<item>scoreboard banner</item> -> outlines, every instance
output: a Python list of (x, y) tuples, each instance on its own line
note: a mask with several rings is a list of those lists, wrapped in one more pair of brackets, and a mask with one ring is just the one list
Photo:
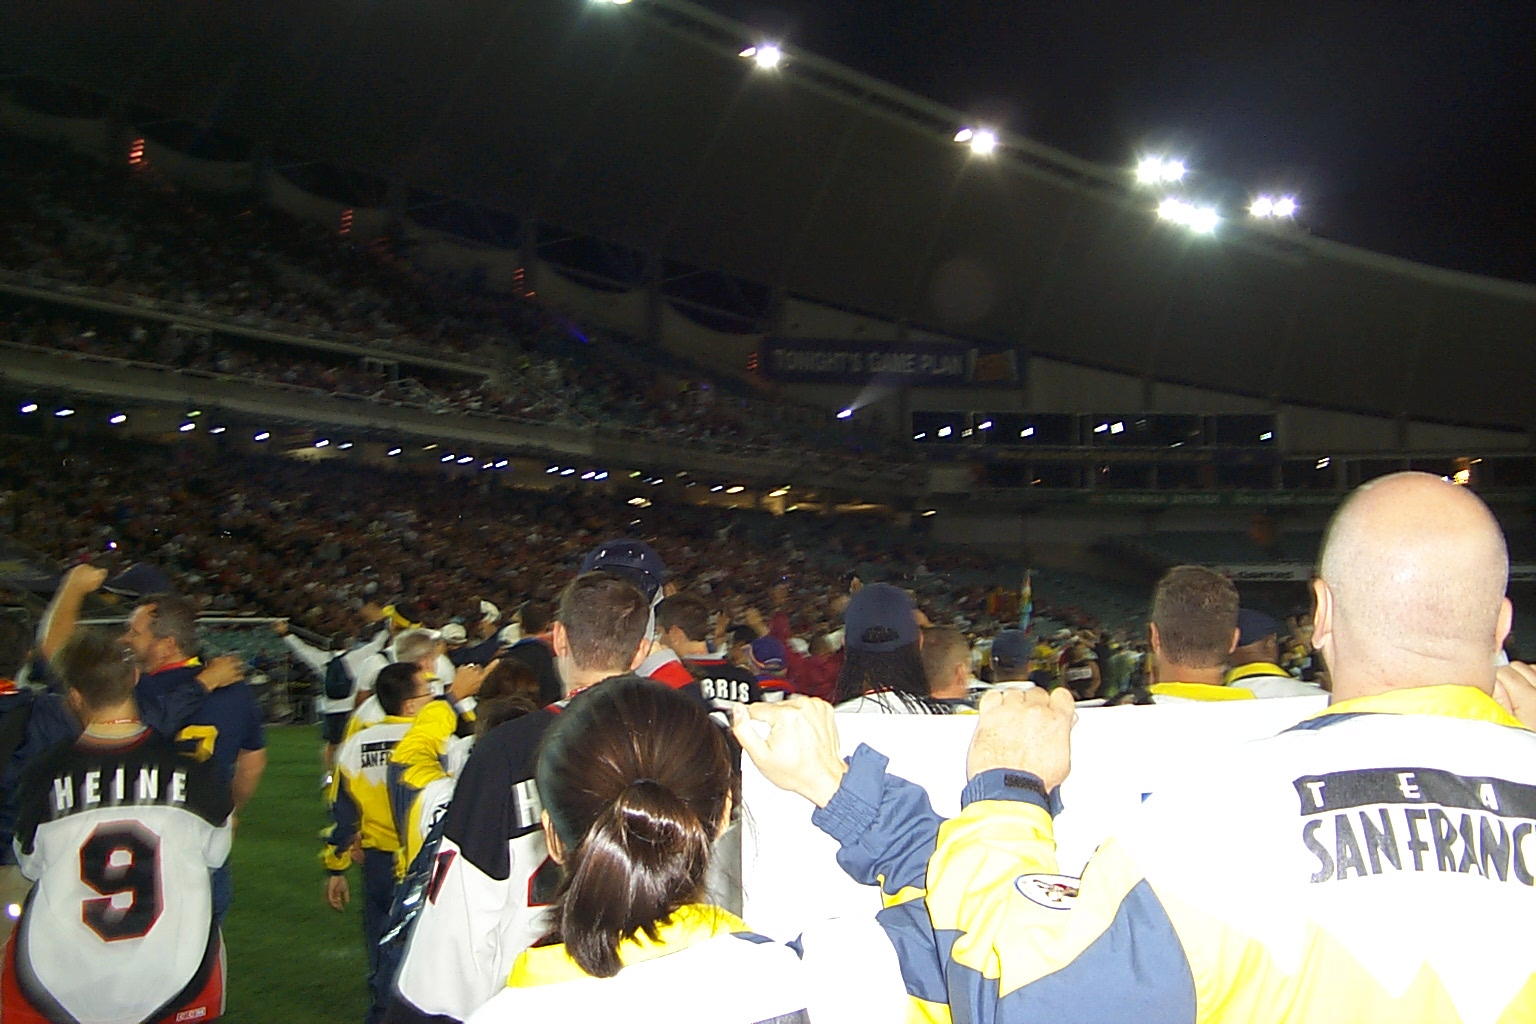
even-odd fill
[(914, 385), (957, 385), (971, 382), (975, 359), (974, 351), (937, 343), (914, 341), (853, 341), (847, 340), (768, 338), (764, 344), (762, 367), (768, 378), (782, 382), (860, 384), (872, 382)]

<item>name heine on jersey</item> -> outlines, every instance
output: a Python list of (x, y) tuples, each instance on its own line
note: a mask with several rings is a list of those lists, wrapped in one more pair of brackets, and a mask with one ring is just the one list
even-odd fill
[(1406, 870), (1472, 874), (1488, 879), (1536, 886), (1536, 842), (1529, 842), (1536, 833), (1536, 787), (1496, 778), (1472, 778), (1429, 769), (1377, 769), (1307, 777), (1294, 780), (1305, 822), (1299, 838), (1319, 864), (1310, 881), (1318, 883)]
[(54, 818), (103, 807), (157, 805), (185, 807), (188, 803), (187, 770), (180, 768), (166, 768), (158, 764), (124, 764), (109, 767), (81, 769), (57, 774), (52, 779), (50, 806)]

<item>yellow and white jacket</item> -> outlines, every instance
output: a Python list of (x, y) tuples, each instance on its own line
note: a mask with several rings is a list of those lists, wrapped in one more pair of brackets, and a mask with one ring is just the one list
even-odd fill
[(1536, 910), (1536, 737), (1479, 690), (1444, 686), (1391, 692), (1337, 704), (1277, 736), (1254, 743), (1201, 778), (1155, 793), (1119, 836), (1102, 845), (1079, 880), (1057, 875), (1050, 803), (1034, 775), (997, 769), (970, 780), (957, 818), (941, 821), (918, 786), (886, 774), (882, 755), (861, 746), (835, 798), (812, 819), (842, 844), (838, 862), (858, 880), (881, 885), (886, 907), (878, 916), (900, 951), (914, 1019), (993, 1021), (1287, 1022), (1318, 1021), (1509, 1024), (1536, 1021), (1536, 958), (1522, 939)]

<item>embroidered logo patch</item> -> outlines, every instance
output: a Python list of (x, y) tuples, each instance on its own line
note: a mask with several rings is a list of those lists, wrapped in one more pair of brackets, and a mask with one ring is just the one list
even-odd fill
[(1050, 909), (1065, 910), (1070, 908), (1072, 900), (1078, 896), (1080, 880), (1075, 877), (1056, 874), (1025, 874), (1017, 877), (1014, 883), (1016, 890), (1022, 895), (1033, 902)]

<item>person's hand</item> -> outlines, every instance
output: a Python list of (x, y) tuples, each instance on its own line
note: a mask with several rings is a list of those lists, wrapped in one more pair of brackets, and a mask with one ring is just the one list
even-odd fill
[(1039, 688), (990, 690), (981, 699), (979, 720), (969, 749), (967, 766), (968, 778), (995, 768), (1022, 770), (1038, 775), (1048, 793), (1057, 788), (1070, 772), (1070, 733), (1075, 717), (1072, 691), (1062, 686), (1049, 693)]
[(456, 702), (477, 694), (480, 690), (485, 679), (499, 662), (493, 661), (489, 664), (484, 666), (469, 664), (460, 667), (456, 670), (453, 682), (450, 688), (450, 696)]
[(103, 585), (107, 578), (107, 570), (99, 567), (87, 564), (80, 564), (73, 567), (64, 577), (63, 586), (74, 592), (82, 594), (93, 593)]
[(287, 619), (278, 619), (272, 623), (273, 632), (279, 637), (286, 636), (289, 632), (289, 625)]
[(236, 655), (222, 655), (209, 660), (197, 676), (199, 682), (210, 692), (243, 680), (246, 674), (246, 667), (244, 661)]
[(1528, 728), (1536, 729), (1536, 668), (1526, 663), (1513, 661), (1497, 669), (1492, 696), (1502, 707)]
[(350, 892), (348, 883), (345, 875), (330, 875), (327, 880), (325, 894), (326, 901), (332, 909), (339, 911), (343, 910), (350, 900)]
[[(777, 703), (756, 703), (732, 706), (733, 731), (742, 747), (766, 778), (776, 786), (802, 795), (820, 807), (825, 807), (838, 788), (847, 769), (840, 755), (840, 745), (832, 707), (823, 700), (796, 695)], [(765, 736), (755, 723), (764, 723), (769, 727)]]

